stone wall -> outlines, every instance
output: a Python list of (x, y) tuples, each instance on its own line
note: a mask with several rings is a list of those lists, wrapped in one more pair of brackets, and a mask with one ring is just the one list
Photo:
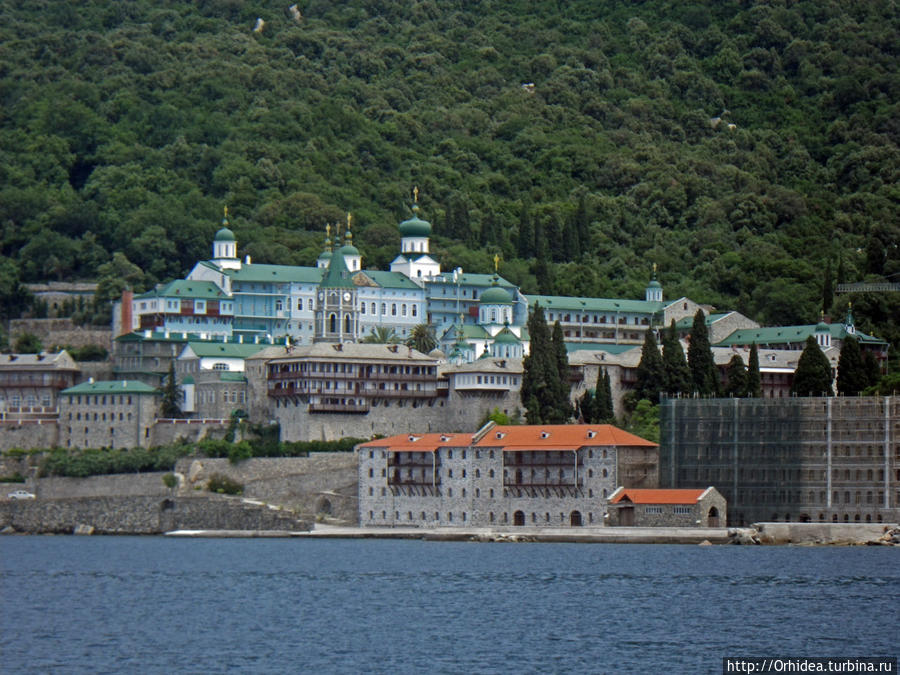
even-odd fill
[(86, 497), (65, 499), (0, 502), (0, 529), (10, 529), (16, 532), (39, 533), (73, 533), (77, 526), (90, 526), (95, 534), (158, 534), (178, 529), (199, 530), (266, 530), (306, 531), (311, 528), (289, 511), (271, 509), (263, 505), (247, 503), (239, 498), (211, 495), (180, 497)]
[(176, 466), (176, 472), (185, 477), (178, 494), (189, 494), (195, 486), (202, 485), (214, 474), (222, 474), (243, 485), (245, 497), (290, 508), (308, 518), (325, 517), (351, 524), (357, 523), (358, 501), (356, 453), (312, 453), (309, 457), (293, 458), (253, 458), (232, 465), (228, 459), (181, 459)]
[(81, 347), (89, 345), (99, 345), (111, 351), (113, 332), (107, 328), (101, 328), (90, 326), (83, 327), (75, 325), (70, 318), (49, 318), (47, 319), (15, 319), (10, 321), (10, 343), (14, 342), (22, 334), (29, 333), (37, 336), (46, 347), (54, 345), (70, 345), (74, 347)]
[(175, 422), (157, 422), (151, 427), (150, 436), (150, 447), (169, 445), (181, 440), (192, 443), (208, 438), (213, 439), (222, 439), (227, 432), (229, 423), (218, 420), (211, 421), (197, 420), (179, 420)]
[(36, 448), (49, 448), (58, 445), (59, 437), (58, 423), (54, 420), (41, 423), (34, 421), (26, 421), (21, 423), (9, 422), (0, 423), (0, 451), (5, 451), (15, 448), (27, 449)]

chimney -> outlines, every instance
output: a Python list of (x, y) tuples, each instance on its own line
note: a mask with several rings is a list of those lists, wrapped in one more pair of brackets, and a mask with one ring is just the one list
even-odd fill
[(120, 312), (121, 314), (121, 320), (120, 335), (126, 335), (132, 332), (134, 328), (133, 321), (133, 291), (126, 289), (122, 291)]

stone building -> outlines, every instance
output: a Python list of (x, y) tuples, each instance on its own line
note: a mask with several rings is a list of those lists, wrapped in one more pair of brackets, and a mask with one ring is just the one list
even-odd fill
[(94, 448), (107, 447), (116, 448), (149, 447), (152, 429), (158, 412), (161, 394), (157, 389), (140, 381), (93, 381), (85, 382), (60, 392), (59, 403), (59, 442), (62, 447)]
[(712, 485), (727, 498), (729, 524), (738, 525), (764, 521), (832, 522), (900, 522), (900, 397), (830, 397), (824, 398), (740, 399), (664, 399), (661, 408), (660, 485), (667, 488), (703, 488)]
[(655, 449), (657, 445), (609, 425), (556, 425), (500, 426), (489, 423), (475, 433), (407, 433), (357, 445), (359, 464), (359, 494), (360, 524), (364, 526), (466, 526), (477, 527), (508, 526), (558, 527), (603, 526), (608, 497), (620, 481), (620, 455), (624, 449)]
[(609, 524), (613, 526), (664, 527), (723, 527), (726, 521), (726, 500), (713, 486), (703, 489), (633, 489), (620, 487), (609, 497)]
[(63, 350), (55, 354), (42, 353), (36, 354), (0, 354), (0, 420), (38, 419), (45, 417), (55, 417), (59, 392), (74, 385), (79, 380), (80, 368), (66, 351)]

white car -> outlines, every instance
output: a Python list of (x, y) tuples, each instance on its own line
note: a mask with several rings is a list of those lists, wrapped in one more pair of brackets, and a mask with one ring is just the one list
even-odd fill
[(17, 490), (12, 492), (8, 493), (8, 498), (12, 500), (23, 500), (36, 499), (34, 494), (24, 490)]

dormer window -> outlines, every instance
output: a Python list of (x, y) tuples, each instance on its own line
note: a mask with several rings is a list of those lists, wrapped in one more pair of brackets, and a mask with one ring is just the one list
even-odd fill
[(543, 431), (541, 433), (541, 438), (544, 439), (549, 438), (550, 434), (549, 432)]
[(500, 439), (504, 438), (505, 434), (504, 432), (497, 432), (496, 434), (496, 438), (499, 439)]
[(587, 433), (587, 437), (589, 438), (593, 438), (596, 436), (596, 432), (592, 430), (589, 430)]

